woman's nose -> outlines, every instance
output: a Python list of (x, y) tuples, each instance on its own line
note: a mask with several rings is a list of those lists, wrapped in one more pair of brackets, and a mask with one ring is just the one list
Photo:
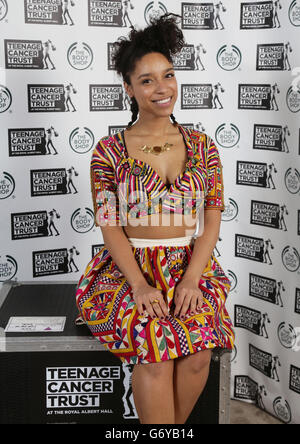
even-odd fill
[(167, 87), (164, 81), (165, 80), (157, 80), (156, 85), (156, 92), (163, 92), (167, 90)]

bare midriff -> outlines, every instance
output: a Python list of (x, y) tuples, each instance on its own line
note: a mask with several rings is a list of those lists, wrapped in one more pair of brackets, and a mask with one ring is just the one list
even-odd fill
[(147, 217), (134, 221), (135, 227), (130, 220), (128, 224), (123, 226), (123, 228), (127, 237), (155, 239), (159, 239), (188, 236), (194, 234), (196, 227), (196, 215), (183, 215), (171, 213), (169, 214), (153, 214)]

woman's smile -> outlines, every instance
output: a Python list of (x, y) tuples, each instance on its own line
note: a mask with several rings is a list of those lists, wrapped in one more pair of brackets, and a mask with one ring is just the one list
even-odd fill
[(170, 96), (164, 99), (160, 99), (156, 101), (154, 101), (152, 102), (156, 104), (155, 105), (162, 107), (166, 107), (170, 105), (172, 101), (172, 96)]

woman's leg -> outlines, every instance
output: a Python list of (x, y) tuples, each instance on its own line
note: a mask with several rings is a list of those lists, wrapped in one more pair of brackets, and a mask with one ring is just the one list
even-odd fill
[(134, 401), (141, 424), (175, 424), (174, 398), (173, 381), (174, 364), (173, 360), (156, 363), (142, 364), (135, 365), (132, 374), (132, 386)]
[(211, 350), (206, 350), (175, 359), (174, 372), (174, 390), (175, 412), (175, 424), (185, 424), (185, 423), (193, 409), (206, 384), (208, 378), (211, 358)]

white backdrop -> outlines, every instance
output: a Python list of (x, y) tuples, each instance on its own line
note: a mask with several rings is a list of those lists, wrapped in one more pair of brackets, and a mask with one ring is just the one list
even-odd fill
[(101, 230), (94, 227), (89, 174), (91, 151), (101, 137), (125, 127), (130, 120), (129, 101), (111, 62), (112, 44), (120, 35), (128, 35), (130, 23), (137, 27), (147, 26), (150, 16), (168, 11), (182, 15), (182, 26), (187, 45), (174, 60), (179, 88), (179, 96), (174, 112), (177, 121), (204, 131), (215, 139), (223, 164), (226, 211), (222, 215), (220, 238), (214, 252), (233, 283), (227, 306), (235, 325), (237, 337), (232, 363), (232, 398), (253, 402), (287, 423), (300, 423), (300, 244), (300, 161), (300, 54), (299, 50), (300, 24), (300, 0), (245, 2), (238, 0), (184, 2), (177, 0), (151, 1), (146, 0), (82, 1), (40, 0), (0, 0), (0, 208), (0, 280), (78, 280), (87, 263), (103, 244)]

